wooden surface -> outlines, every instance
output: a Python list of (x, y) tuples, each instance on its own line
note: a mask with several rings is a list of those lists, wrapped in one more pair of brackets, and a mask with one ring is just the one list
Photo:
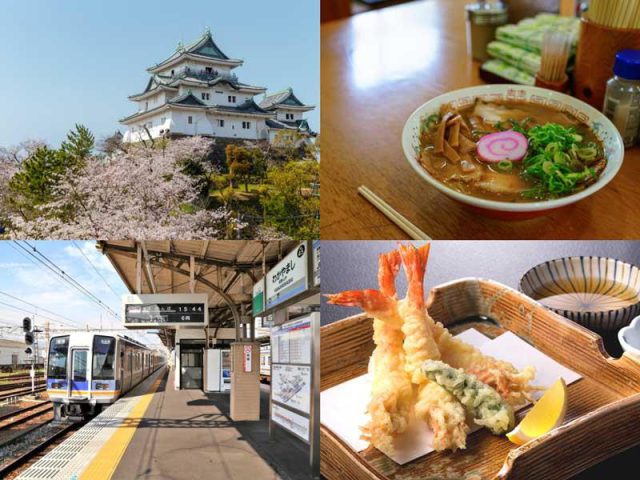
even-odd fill
[(321, 0), (321, 22), (325, 22), (347, 17), (351, 16), (351, 0)]
[[(475, 279), (465, 279), (434, 288), (427, 304), (433, 318), (455, 331), (483, 324), (456, 321), (474, 316), (486, 316), (500, 325), (491, 324), (485, 333), (510, 330), (562, 364), (580, 373), (584, 378), (569, 386), (569, 403), (566, 418), (561, 427), (521, 447), (516, 447), (503, 437), (496, 437), (483, 430), (471, 434), (468, 439), (468, 449), (456, 452), (434, 452), (401, 467), (376, 450), (371, 447), (358, 455), (324, 426), (321, 431), (321, 456), (322, 474), (328, 479), (374, 479), (415, 480), (427, 478), (460, 479), (472, 471), (480, 479), (567, 479), (590, 466), (640, 443), (640, 433), (634, 420), (640, 415), (640, 365), (626, 357), (614, 360), (604, 353), (601, 339), (590, 331), (551, 312), (514, 290), (494, 282)], [(321, 331), (322, 358), (331, 357), (321, 363), (322, 386), (323, 390), (366, 372), (366, 364), (373, 347), (371, 340), (372, 323), (364, 314), (323, 327)]]
[(400, 138), (405, 121), (414, 110), (426, 101), (448, 91), (483, 83), (478, 74), (478, 65), (467, 57), (464, 17), (464, 0), (424, 0), (360, 14), (347, 19), (323, 24), (321, 28), (322, 132), (322, 177), (321, 234), (323, 239), (405, 239), (406, 235), (357, 194), (357, 186), (366, 185), (419, 228), (436, 239), (640, 239), (640, 223), (637, 218), (640, 201), (640, 151), (637, 147), (627, 152), (621, 171), (609, 185), (587, 199), (539, 218), (520, 221), (507, 221), (488, 218), (471, 212), (431, 187), (414, 173), (403, 155)]
[(574, 76), (574, 90), (576, 97), (588, 103), (595, 108), (601, 109), (604, 104), (607, 82), (611, 78), (617, 52), (623, 49), (640, 49), (640, 31), (635, 29), (622, 29), (605, 27), (584, 19), (581, 22), (581, 34), (577, 49)]

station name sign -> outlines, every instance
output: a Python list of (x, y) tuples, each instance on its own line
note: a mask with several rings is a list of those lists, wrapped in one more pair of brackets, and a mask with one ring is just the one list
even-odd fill
[(124, 312), (124, 327), (131, 328), (175, 327), (184, 326), (202, 327), (208, 323), (208, 306), (206, 294), (147, 294), (145, 295), (126, 295), (123, 302)]
[(306, 241), (300, 243), (261, 279), (253, 285), (252, 306), (253, 317), (261, 316), (262, 312), (272, 313), (273, 309), (288, 300), (305, 293), (311, 288), (316, 288), (320, 286), (320, 241)]
[(308, 242), (301, 243), (280, 262), (266, 274), (266, 308), (271, 308), (305, 291), (309, 288), (308, 261), (307, 257), (308, 253)]

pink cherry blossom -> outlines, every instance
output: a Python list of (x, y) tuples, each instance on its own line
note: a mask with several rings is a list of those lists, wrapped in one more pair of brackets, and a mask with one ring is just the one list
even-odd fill
[(221, 238), (244, 227), (226, 208), (207, 210), (198, 197), (200, 179), (183, 173), (184, 161), (189, 160), (199, 165), (209, 174), (215, 170), (205, 159), (212, 145), (212, 141), (201, 137), (193, 137), (186, 139), (170, 141), (164, 149), (159, 147), (131, 146), (125, 151), (106, 157), (90, 157), (81, 171), (75, 174), (69, 173), (58, 186), (57, 200), (41, 207), (42, 216), (29, 222), (14, 214), (10, 219), (13, 226), (10, 235), (16, 238), (40, 238), (61, 239), (78, 238), (97, 239), (133, 238), (156, 239), (188, 239)]

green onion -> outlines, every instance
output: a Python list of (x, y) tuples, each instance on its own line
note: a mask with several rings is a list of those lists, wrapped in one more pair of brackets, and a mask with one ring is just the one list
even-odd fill
[(495, 168), (500, 171), (505, 173), (511, 171), (513, 167), (513, 162), (512, 162), (508, 160), (503, 160), (495, 164)]
[(568, 195), (576, 190), (580, 184), (596, 176), (594, 170), (586, 167), (601, 157), (600, 148), (594, 143), (581, 144), (584, 138), (574, 127), (566, 127), (553, 123), (531, 127), (526, 133), (529, 143), (529, 150), (528, 155), (523, 161), (523, 168), (522, 175), (537, 182), (537, 186), (524, 192), (522, 197), (538, 199)]

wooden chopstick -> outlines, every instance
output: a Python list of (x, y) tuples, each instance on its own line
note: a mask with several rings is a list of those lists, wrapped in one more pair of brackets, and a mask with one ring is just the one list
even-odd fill
[(390, 220), (414, 240), (431, 240), (431, 237), (418, 228), (410, 222), (403, 216), (396, 211), (391, 206), (365, 186), (360, 186), (358, 189), (358, 193), (366, 199)]

